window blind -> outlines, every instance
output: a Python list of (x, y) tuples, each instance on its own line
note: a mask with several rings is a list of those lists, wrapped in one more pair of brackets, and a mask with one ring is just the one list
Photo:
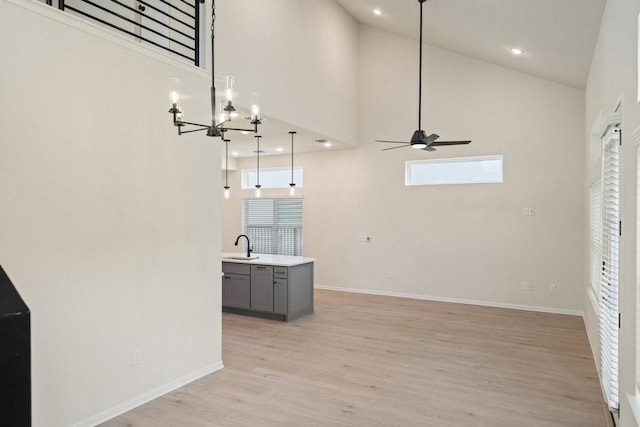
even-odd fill
[(602, 272), (602, 251), (601, 247), (602, 229), (602, 180), (600, 179), (591, 185), (590, 190), (590, 283), (593, 294), (597, 300), (599, 295)]
[(612, 128), (605, 135), (603, 139), (602, 198), (602, 272), (600, 290), (600, 323), (599, 327), (601, 356), (601, 374), (607, 402), (610, 408), (617, 409), (619, 405), (618, 390), (618, 333), (619, 323), (618, 290), (619, 242), (620, 229), (619, 212), (619, 158), (620, 136), (616, 128)]
[(254, 252), (258, 253), (299, 256), (303, 256), (303, 198), (257, 198), (255, 199), (245, 199), (243, 203), (243, 229), (251, 241)]

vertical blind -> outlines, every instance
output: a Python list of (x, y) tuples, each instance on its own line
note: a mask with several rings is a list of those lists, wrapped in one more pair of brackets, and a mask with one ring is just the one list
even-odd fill
[(267, 198), (245, 199), (243, 205), (243, 229), (251, 241), (254, 252), (259, 253), (298, 256), (303, 256), (303, 198)]
[(620, 134), (616, 128), (612, 128), (605, 135), (603, 139), (602, 196), (602, 269), (599, 304), (600, 322), (601, 375), (608, 404), (610, 408), (617, 409), (619, 405), (618, 390), (618, 333), (619, 323), (618, 290), (619, 242), (620, 231), (619, 210), (619, 175), (620, 171), (619, 162)]
[(601, 247), (602, 229), (602, 180), (600, 179), (591, 185), (590, 190), (590, 279), (590, 283), (593, 293), (597, 301), (599, 294), (601, 277), (602, 273), (602, 251)]

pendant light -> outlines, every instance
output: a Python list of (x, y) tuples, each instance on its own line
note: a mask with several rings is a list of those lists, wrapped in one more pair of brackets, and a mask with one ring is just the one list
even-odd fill
[(224, 139), (225, 145), (225, 179), (224, 194), (224, 198), (229, 199), (230, 197), (230, 188), (228, 184), (228, 143), (231, 141), (228, 139)]
[(294, 135), (297, 133), (294, 131), (290, 131), (289, 133), (291, 136), (291, 179), (289, 195), (291, 196), (295, 196), (295, 187), (296, 185), (294, 181)]
[(257, 157), (257, 165), (256, 174), (255, 197), (260, 199), (261, 195), (261, 186), (259, 182), (259, 168), (260, 162), (259, 164), (260, 150), (260, 140), (261, 136), (257, 135), (255, 137), (257, 141), (257, 151), (256, 149)]

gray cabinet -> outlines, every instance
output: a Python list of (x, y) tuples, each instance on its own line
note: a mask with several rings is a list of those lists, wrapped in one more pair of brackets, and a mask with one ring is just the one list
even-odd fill
[(251, 286), (250, 307), (252, 310), (266, 312), (273, 312), (274, 304), (273, 295), (274, 295), (273, 272), (273, 266), (261, 265), (251, 265)]
[(290, 321), (313, 312), (313, 262), (292, 266), (276, 266), (263, 264), (223, 262), (222, 304), (223, 311)]
[(222, 305), (228, 307), (246, 309), (250, 309), (250, 270), (248, 265), (244, 265), (229, 263), (223, 263), (223, 269), (224, 275), (222, 281)]

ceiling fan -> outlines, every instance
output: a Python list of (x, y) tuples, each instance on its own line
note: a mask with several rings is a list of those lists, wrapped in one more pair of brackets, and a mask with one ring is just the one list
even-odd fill
[(423, 4), (427, 0), (417, 0), (420, 4), (420, 42), (419, 77), (418, 127), (418, 129), (413, 134), (409, 142), (405, 141), (376, 140), (376, 142), (402, 144), (404, 145), (383, 149), (385, 151), (400, 148), (411, 147), (416, 149), (420, 149), (428, 151), (436, 151), (435, 146), (462, 145), (469, 144), (471, 140), (457, 141), (435, 141), (440, 137), (435, 133), (428, 135), (421, 128), (421, 116), (422, 94), (422, 65), (423, 29)]

